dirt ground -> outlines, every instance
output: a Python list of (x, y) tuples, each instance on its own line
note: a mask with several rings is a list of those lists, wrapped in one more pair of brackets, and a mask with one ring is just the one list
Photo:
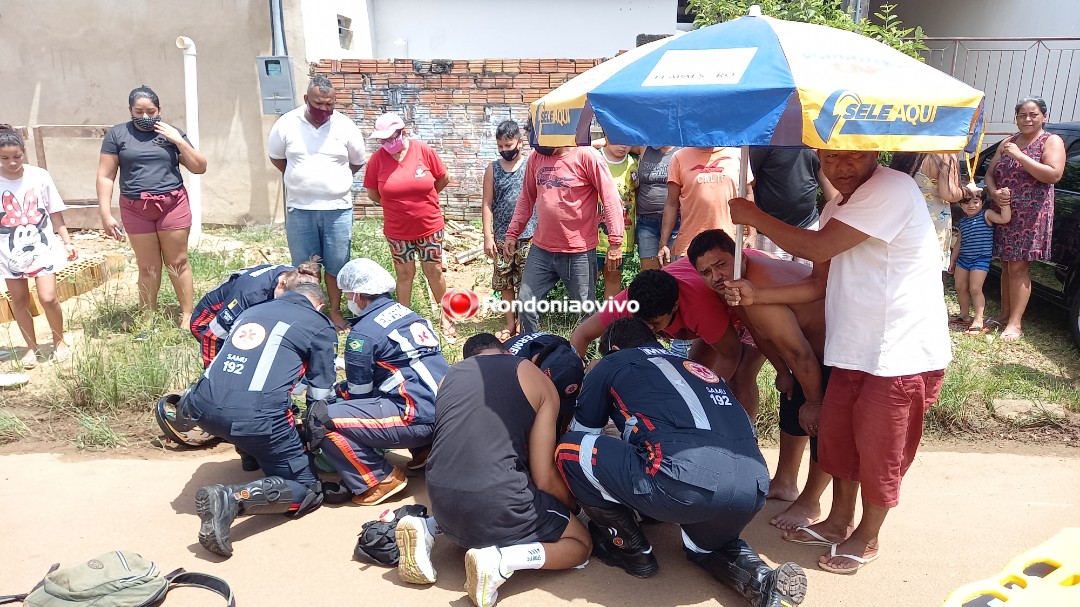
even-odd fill
[[(472, 605), (463, 594), (463, 552), (441, 537), (432, 556), (440, 577), (433, 588), (421, 588), (400, 583), (396, 571), (350, 560), (362, 522), (376, 518), (384, 507), (327, 506), (295, 522), (278, 516), (244, 517), (233, 526), (234, 557), (224, 560), (208, 553), (196, 542), (198, 519), (194, 512), (194, 493), (201, 485), (257, 478), (255, 474), (241, 472), (235, 455), (225, 444), (208, 451), (159, 453), (143, 450), (114, 454), (85, 454), (76, 452), (7, 454), (0, 449), (0, 520), (5, 521), (0, 564), (0, 594), (31, 588), (54, 561), (69, 563), (121, 548), (138, 552), (169, 569), (180, 566), (221, 576), (232, 584), (240, 604), (264, 607), (369, 603), (374, 596), (379, 604), (405, 607), (448, 604), (460, 607)], [(1079, 450), (1059, 448), (1058, 454), (970, 453), (922, 449), (904, 483), (901, 505), (891, 512), (882, 534), (882, 557), (855, 576), (839, 576), (820, 571), (815, 564), (823, 549), (785, 543), (766, 521), (787, 504), (770, 501), (743, 535), (770, 563), (791, 559), (806, 568), (810, 584), (806, 605), (859, 607), (884, 603), (908, 606), (938, 606), (955, 587), (995, 575), (1012, 557), (1037, 545), (1080, 520), (1080, 495), (1073, 488), (1080, 486)], [(683, 558), (676, 526), (663, 524), (645, 527), (662, 566), (659, 576), (643, 581), (594, 561), (583, 570), (563, 572), (519, 572), (502, 587), (501, 607), (552, 605), (706, 605), (739, 606), (747, 604)], [(213, 597), (184, 588), (167, 602), (174, 607), (221, 604)], [(421, 473), (412, 477), (400, 503), (427, 502)], [(776, 451), (768, 449), (765, 458), (774, 464)]]

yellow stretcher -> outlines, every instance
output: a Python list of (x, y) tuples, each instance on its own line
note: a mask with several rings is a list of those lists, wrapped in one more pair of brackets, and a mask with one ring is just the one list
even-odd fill
[(1015, 557), (997, 576), (961, 587), (949, 596), (942, 607), (1080, 607), (1080, 528), (1066, 528), (1043, 544)]

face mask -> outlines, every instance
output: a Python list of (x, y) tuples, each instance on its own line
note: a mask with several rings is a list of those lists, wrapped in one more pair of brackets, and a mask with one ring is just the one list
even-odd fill
[(384, 150), (390, 154), (398, 154), (404, 147), (404, 138), (400, 136), (396, 138), (382, 143), (381, 146)]
[(152, 118), (145, 118), (133, 117), (132, 120), (136, 127), (145, 131), (152, 131), (155, 125), (159, 123), (161, 119), (159, 115)]
[(512, 161), (519, 156), (520, 150), (516, 148), (512, 150), (508, 150), (500, 151), (499, 153), (504, 160), (508, 161)]
[(362, 313), (362, 309), (359, 304), (354, 301), (350, 299), (347, 299), (346, 302), (348, 310), (353, 314), (358, 316)]
[(552, 156), (556, 149), (555, 147), (537, 146), (533, 146), (533, 150), (542, 155), (547, 156)]
[(324, 123), (329, 120), (333, 113), (333, 109), (328, 110), (320, 109), (308, 104), (308, 112), (311, 119), (320, 124)]

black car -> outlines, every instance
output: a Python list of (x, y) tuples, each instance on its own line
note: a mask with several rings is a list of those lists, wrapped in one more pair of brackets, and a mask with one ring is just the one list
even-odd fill
[[(1048, 262), (1032, 262), (1031, 267), (1032, 290), (1034, 294), (1067, 310), (1070, 329), (1074, 342), (1080, 348), (1080, 122), (1045, 125), (1045, 130), (1058, 135), (1063, 139), (1066, 151), (1066, 164), (1063, 177), (1055, 186), (1055, 213), (1051, 251), (1052, 259)], [(976, 172), (977, 182), (981, 185), (990, 162), (1000, 142), (988, 148), (981, 156)], [(1000, 270), (996, 259), (991, 270), (998, 274)]]

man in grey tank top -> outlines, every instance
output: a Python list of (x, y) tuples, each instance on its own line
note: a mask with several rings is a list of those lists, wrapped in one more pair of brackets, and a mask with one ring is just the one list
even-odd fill
[(531, 362), (510, 354), (493, 334), (484, 333), (471, 337), (463, 347), (463, 361), (449, 368), (437, 396), (434, 439), (427, 465), (426, 478), (434, 517), (401, 517), (394, 535), (400, 551), (398, 568), (402, 581), (418, 584), (433, 584), (437, 573), (430, 559), (435, 535), (441, 533), (466, 550), (466, 590), (477, 607), (491, 607), (498, 599), (497, 589), (518, 569), (571, 569), (587, 561), (592, 546), (588, 530), (569, 511), (577, 507), (551, 456), (555, 448), (555, 423), (561, 401), (552, 381)]

